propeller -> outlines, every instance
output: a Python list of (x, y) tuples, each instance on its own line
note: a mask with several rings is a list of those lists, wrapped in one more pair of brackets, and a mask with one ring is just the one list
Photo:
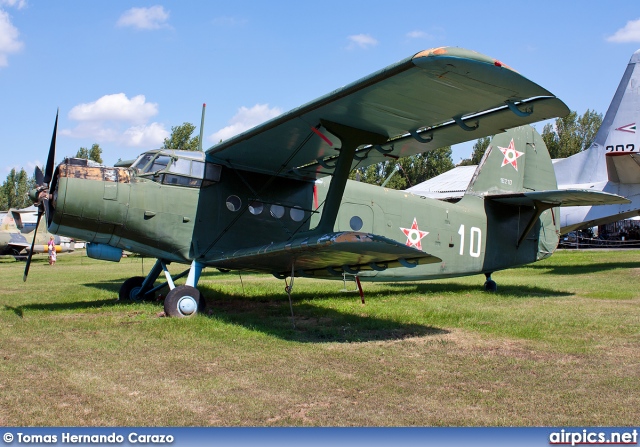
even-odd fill
[(48, 201), (50, 185), (54, 170), (55, 152), (56, 140), (58, 121), (59, 109), (57, 110), (49, 152), (44, 174), (40, 168), (36, 167), (34, 175), (36, 182), (36, 188), (30, 192), (30, 197), (38, 208), (38, 212), (37, 219), (30, 251), (27, 260), (23, 277), (23, 281), (27, 280), (34, 249), (37, 233), (42, 215), (46, 215), (48, 225)]

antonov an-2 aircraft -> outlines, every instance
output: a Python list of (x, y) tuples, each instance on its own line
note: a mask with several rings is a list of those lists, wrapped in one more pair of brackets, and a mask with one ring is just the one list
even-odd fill
[[(203, 267), (270, 273), (280, 278), (309, 277), (342, 279), (345, 274), (372, 281), (420, 280), (485, 273), (487, 290), (496, 289), (490, 273), (548, 257), (556, 250), (560, 220), (558, 206), (626, 202), (625, 198), (600, 192), (580, 190), (558, 191), (551, 161), (541, 137), (526, 124), (567, 114), (569, 110), (561, 100), (499, 61), (468, 50), (448, 47), (425, 50), (201, 152), (150, 150), (126, 167), (107, 167), (68, 157), (54, 169), (56, 122), (45, 173), (36, 172), (38, 187), (29, 194), (45, 217), (51, 232), (90, 242), (86, 253), (94, 258), (118, 261), (124, 249), (158, 259), (147, 276), (127, 279), (120, 289), (120, 299), (139, 299), (154, 292), (154, 282), (164, 270), (170, 289), (163, 304), (167, 316), (193, 316), (205, 305), (197, 286)], [(462, 200), (455, 205), (410, 194), (347, 180), (351, 169), (494, 134), (493, 150), (487, 152)], [(165, 265), (172, 262), (190, 264), (185, 285), (176, 286)]]

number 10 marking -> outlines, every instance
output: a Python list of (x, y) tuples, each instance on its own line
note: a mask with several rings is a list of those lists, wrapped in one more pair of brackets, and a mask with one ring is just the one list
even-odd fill
[[(479, 257), (481, 249), (481, 241), (482, 237), (481, 233), (481, 229), (475, 227), (471, 227), (470, 232), (469, 256), (474, 257)], [(459, 229), (458, 233), (460, 236), (460, 249), (459, 254), (462, 255), (464, 254), (465, 237), (465, 226), (466, 225), (462, 224)]]

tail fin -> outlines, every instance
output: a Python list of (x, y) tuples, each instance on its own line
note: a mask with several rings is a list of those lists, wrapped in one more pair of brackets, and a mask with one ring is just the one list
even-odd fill
[(628, 156), (640, 152), (640, 140), (637, 126), (640, 121), (640, 50), (637, 50), (632, 56), (602, 123), (590, 148), (580, 153), (556, 162), (554, 167), (561, 186), (583, 184), (608, 181), (623, 183), (640, 183), (640, 167), (637, 156)]
[(630, 203), (626, 198), (596, 190), (558, 189), (553, 164), (543, 139), (532, 126), (522, 126), (494, 136), (460, 203), (461, 206), (478, 207), (481, 201), (487, 220), (487, 240), (493, 240), (493, 244), (486, 246), (485, 267), (487, 271), (503, 266), (509, 256), (512, 264), (531, 262), (532, 256), (541, 259), (551, 254), (557, 246), (560, 228), (560, 219), (558, 207), (567, 206), (596, 205)]
[(522, 126), (494, 136), (469, 185), (466, 194), (488, 196), (530, 191), (553, 190), (557, 189), (555, 174), (549, 154), (541, 137), (532, 126)]

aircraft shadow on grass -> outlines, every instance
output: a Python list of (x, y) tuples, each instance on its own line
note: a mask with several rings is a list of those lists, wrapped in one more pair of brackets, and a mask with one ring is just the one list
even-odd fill
[(548, 273), (560, 275), (588, 274), (619, 269), (635, 269), (640, 268), (640, 262), (608, 262), (604, 263), (574, 264), (549, 266), (532, 264), (527, 266), (526, 268), (549, 271)]
[[(477, 285), (472, 285), (452, 283), (425, 283), (403, 284), (394, 283), (386, 285), (395, 293), (407, 293), (414, 292), (426, 294), (435, 294), (450, 293), (465, 294), (478, 292), (479, 288)], [(537, 286), (517, 285), (506, 285), (500, 284), (497, 291), (491, 293), (491, 295), (515, 297), (516, 298), (529, 298), (533, 297), (542, 298), (547, 298), (567, 296), (573, 295), (571, 293), (560, 290), (541, 287)]]
[[(337, 310), (312, 304), (313, 300), (342, 296), (346, 299), (353, 300), (354, 306), (360, 306), (357, 294), (341, 294), (333, 292), (311, 293), (300, 292), (293, 295), (293, 311), (294, 315), (292, 319), (287, 295), (278, 293), (265, 294), (258, 297), (249, 297), (204, 289), (208, 310), (204, 315), (229, 323), (291, 341), (316, 343), (331, 342), (358, 342), (396, 340), (422, 336), (446, 334), (450, 331), (428, 325), (415, 323), (405, 323), (378, 317), (341, 312)], [(62, 311), (98, 308), (122, 305), (123, 301), (114, 300), (81, 301), (62, 303), (37, 303), (16, 307), (4, 306), (22, 318), (26, 310)], [(117, 280), (97, 283), (88, 283), (83, 285), (109, 291), (116, 295), (120, 284)]]

